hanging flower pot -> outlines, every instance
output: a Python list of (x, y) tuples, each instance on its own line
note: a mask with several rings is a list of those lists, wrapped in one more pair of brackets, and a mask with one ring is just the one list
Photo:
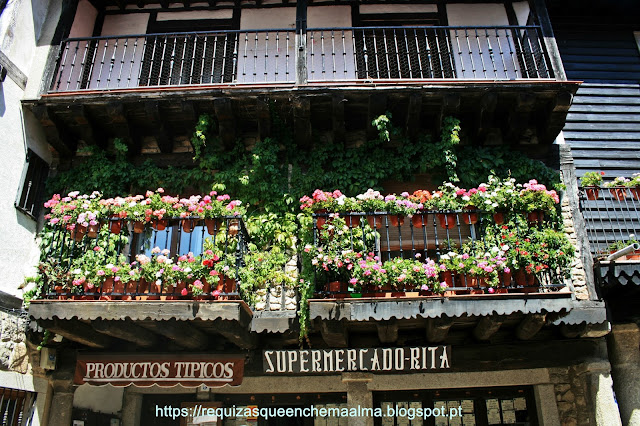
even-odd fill
[(404, 225), (405, 217), (404, 215), (397, 215), (391, 214), (393, 215), (388, 215), (388, 216), (391, 226), (395, 227), (402, 226)]
[(145, 293), (150, 294), (147, 296), (147, 300), (160, 300), (161, 296), (160, 295), (162, 292), (162, 283), (159, 283), (156, 281), (148, 283), (147, 284)]
[(155, 219), (151, 222), (153, 228), (158, 231), (162, 231), (165, 230), (168, 225), (168, 220), (166, 219)]
[(625, 188), (610, 188), (610, 192), (615, 199), (619, 201), (622, 201), (626, 199), (626, 193)]
[(215, 235), (221, 228), (221, 221), (217, 219), (205, 219), (205, 225), (207, 229), (208, 234), (211, 235)]
[(493, 219), (495, 223), (499, 225), (504, 223), (505, 220), (503, 212), (497, 212), (493, 213)]
[[(327, 216), (318, 216), (314, 219), (316, 219), (316, 226), (318, 230), (324, 229), (323, 228), (327, 220)], [(327, 209), (321, 209), (314, 212), (317, 214), (325, 214), (327, 213)]]
[(476, 206), (468, 206), (464, 207), (462, 215), (464, 223), (468, 225), (474, 224), (478, 222), (478, 213), (476, 212), (470, 212), (476, 210)]
[(145, 223), (141, 221), (135, 221), (133, 227), (133, 231), (138, 234), (143, 233), (145, 229)]
[(512, 273), (511, 271), (507, 272), (502, 271), (499, 276), (500, 284), (501, 287), (508, 287), (511, 285)]
[(191, 233), (195, 228), (197, 226), (198, 220), (196, 219), (183, 219), (182, 222), (182, 228), (183, 232), (187, 233)]
[(412, 226), (416, 228), (420, 228), (427, 225), (427, 215), (423, 214), (414, 214), (411, 219)]
[(530, 224), (535, 224), (543, 221), (544, 217), (544, 211), (540, 210), (534, 210), (536, 211), (528, 212), (527, 215), (527, 219)]
[(79, 224), (75, 224), (77, 225), (71, 231), (71, 235), (74, 240), (78, 242), (82, 241), (87, 231), (87, 227)]
[(96, 289), (97, 290), (93, 284), (89, 282), (85, 281), (83, 284), (83, 291), (85, 295), (81, 296), (81, 300), (95, 300), (96, 296), (92, 294), (93, 295), (89, 295), (89, 294), (94, 293), (96, 293)]
[(588, 200), (597, 200), (599, 196), (599, 188), (597, 187), (589, 187), (585, 188), (586, 195)]
[(114, 280), (112, 293), (115, 293), (111, 297), (112, 300), (131, 300), (131, 296), (127, 296), (129, 297), (129, 299), (125, 299), (125, 295), (124, 295), (127, 284), (120, 280), (116, 281)]
[(456, 214), (452, 213), (437, 213), (436, 216), (439, 222), (440, 226), (444, 229), (451, 229), (456, 226)]
[(166, 297), (166, 300), (177, 300), (181, 298), (182, 296), (182, 290), (186, 288), (186, 283), (183, 281), (178, 281), (172, 288), (171, 294)]
[(229, 221), (228, 230), (228, 235), (232, 237), (237, 235), (239, 232), (239, 221), (236, 219), (232, 219)]
[(90, 224), (87, 229), (87, 236), (90, 238), (95, 238), (97, 237), (100, 230), (101, 224), (98, 224), (100, 223), (92, 225)]
[(114, 278), (112, 277), (108, 277), (102, 285), (100, 289), (101, 290), (101, 294), (99, 298), (99, 300), (112, 300), (112, 294), (114, 291)]
[(358, 227), (360, 224), (360, 216), (345, 214), (343, 217), (347, 226), (350, 228)]
[(115, 215), (111, 217), (113, 219), (109, 221), (109, 229), (111, 233), (116, 234), (120, 234), (122, 227), (122, 220), (116, 215)]
[(378, 215), (376, 215), (370, 214), (372, 215), (367, 215), (367, 221), (371, 229), (380, 229), (382, 226), (382, 216)]
[(633, 188), (629, 188), (630, 191), (632, 195), (635, 200), (640, 201), (640, 187), (635, 187)]
[(195, 300), (208, 300), (212, 298), (211, 293), (211, 288), (210, 283), (206, 280), (202, 279), (204, 280), (201, 280), (203, 286), (202, 289), (202, 294), (194, 297)]
[(441, 279), (441, 281), (445, 282), (449, 288), (453, 287), (454, 279), (453, 275), (451, 271), (444, 271), (440, 273)]
[(66, 300), (67, 298), (67, 296), (62, 294), (65, 292), (65, 291), (64, 287), (60, 285), (57, 285), (53, 287), (57, 295), (57, 300)]
[(143, 278), (138, 281), (129, 281), (125, 286), (125, 294), (121, 298), (121, 300), (129, 301), (139, 299), (143, 296), (136, 296), (136, 292), (141, 294), (145, 292), (147, 287), (146, 281)]
[(526, 269), (519, 269), (515, 271), (514, 276), (515, 281), (518, 286), (527, 287), (531, 287), (535, 286), (536, 279), (535, 274), (526, 272)]

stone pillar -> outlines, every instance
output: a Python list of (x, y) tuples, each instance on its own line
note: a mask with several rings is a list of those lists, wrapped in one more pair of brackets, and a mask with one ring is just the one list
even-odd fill
[(593, 417), (597, 426), (617, 426), (621, 425), (621, 421), (618, 406), (613, 391), (613, 383), (610, 372), (610, 364), (606, 362), (586, 364), (586, 383), (589, 389), (590, 398), (593, 405)]
[(72, 379), (62, 379), (58, 380), (52, 380), (53, 393), (49, 411), (48, 426), (69, 426), (72, 422), (72, 414), (74, 394), (76, 386), (73, 385)]
[(626, 426), (640, 426), (640, 327), (634, 323), (613, 325), (611, 333), (608, 338), (609, 355), (612, 368), (613, 383), (619, 407), (622, 424)]
[[(363, 408), (373, 408), (373, 398), (367, 384), (373, 380), (373, 375), (366, 373), (344, 373), (342, 376), (342, 382), (346, 384), (347, 390), (347, 404), (349, 409), (358, 407), (359, 406)], [(373, 417), (348, 417), (348, 426), (373, 426)]]
[(139, 426), (141, 421), (141, 415), (143, 394), (135, 392), (135, 388), (129, 387), (126, 388), (123, 393), (122, 414), (121, 418), (122, 420), (122, 426)]
[(553, 384), (542, 384), (534, 386), (535, 403), (537, 408), (538, 421), (541, 426), (560, 426), (560, 421), (558, 409), (556, 401), (556, 396), (554, 386)]

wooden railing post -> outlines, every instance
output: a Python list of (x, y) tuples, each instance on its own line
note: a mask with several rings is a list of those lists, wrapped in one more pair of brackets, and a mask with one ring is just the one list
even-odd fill
[(296, 56), (296, 85), (306, 84), (308, 79), (307, 62), (307, 0), (297, 0), (296, 19), (296, 33), (295, 40), (296, 50), (295, 48)]

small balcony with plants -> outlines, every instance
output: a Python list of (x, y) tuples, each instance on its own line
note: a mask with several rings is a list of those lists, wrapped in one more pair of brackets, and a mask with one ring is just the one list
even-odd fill
[(640, 246), (638, 239), (640, 232), (640, 173), (635, 173), (630, 176), (618, 176), (610, 180), (604, 171), (592, 171), (584, 174), (580, 180), (579, 196), (580, 208), (585, 222), (586, 234), (594, 260), (594, 270), (600, 290), (604, 296), (613, 297), (622, 296), (627, 297), (637, 294), (640, 283)]

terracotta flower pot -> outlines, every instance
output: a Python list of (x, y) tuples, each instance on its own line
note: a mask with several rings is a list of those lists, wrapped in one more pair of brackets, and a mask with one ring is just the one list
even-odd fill
[(126, 293), (121, 296), (121, 300), (128, 301), (134, 300), (138, 297), (135, 296), (136, 293), (144, 293), (147, 287), (146, 282), (143, 278), (139, 281), (130, 281), (125, 284), (124, 293)]
[(191, 233), (195, 228), (200, 220), (194, 219), (183, 219), (182, 222), (182, 228), (183, 232), (187, 233)]
[(138, 234), (143, 233), (145, 229), (145, 223), (141, 221), (135, 221), (133, 225), (133, 231)]
[(219, 232), (221, 228), (221, 221), (217, 219), (205, 219), (205, 225), (207, 229), (207, 231), (209, 235), (214, 235), (218, 233), (216, 232)]
[(511, 271), (507, 273), (507, 272), (502, 271), (499, 276), (500, 282), (500, 286), (503, 287), (507, 287), (511, 285), (512, 273)]
[(465, 224), (470, 225), (477, 223), (479, 218), (478, 217), (478, 213), (476, 212), (469, 212), (476, 210), (476, 206), (467, 206), (462, 210), (464, 210), (462, 214), (463, 220)]
[(371, 229), (380, 229), (382, 226), (382, 216), (378, 215), (367, 215), (367, 221)]
[(166, 219), (156, 219), (152, 220), (152, 226), (155, 230), (160, 231), (161, 231), (165, 230), (168, 225), (168, 220)]
[(87, 232), (87, 227), (79, 224), (76, 224), (75, 228), (71, 231), (71, 235), (74, 240), (78, 242), (82, 241)]
[(114, 278), (112, 277), (108, 277), (102, 285), (100, 289), (101, 290), (101, 294), (99, 298), (99, 300), (112, 300), (112, 294), (114, 291)]
[(326, 288), (329, 293), (333, 293), (329, 296), (332, 296), (336, 298), (344, 298), (348, 290), (348, 284), (345, 282), (338, 281), (334, 281), (328, 283)]
[(586, 195), (588, 200), (597, 200), (599, 196), (599, 188), (594, 186), (595, 187), (589, 187), (585, 188)]
[(452, 213), (437, 213), (436, 216), (439, 222), (440, 226), (444, 229), (451, 229), (456, 226), (456, 214)]
[(195, 296), (194, 297), (195, 300), (208, 300), (212, 298), (211, 293), (211, 288), (210, 283), (206, 280), (201, 280), (202, 284), (203, 284), (202, 293), (201, 295)]
[(531, 273), (527, 273), (524, 269), (519, 269), (515, 271), (513, 276), (515, 281), (518, 286), (527, 287), (531, 287), (535, 286), (536, 279), (535, 274)]
[(629, 188), (630, 191), (632, 195), (635, 200), (640, 201), (640, 187), (635, 187), (633, 188)]
[(640, 260), (640, 250), (636, 251), (632, 252), (634, 253), (630, 253), (625, 256), (627, 260)]
[(624, 188), (610, 188), (610, 192), (615, 199), (619, 201), (622, 201), (626, 199), (626, 192)]
[(440, 279), (448, 285), (448, 287), (453, 287), (454, 279), (453, 275), (451, 271), (444, 271), (440, 273)]
[[(114, 281), (113, 286), (113, 293), (115, 293), (116, 294), (111, 296), (112, 300), (127, 300), (131, 300), (131, 296), (126, 296), (124, 295), (126, 287), (129, 284), (122, 281)], [(128, 297), (128, 299), (125, 299), (125, 297)]]
[(360, 224), (360, 216), (350, 215), (346, 215), (342, 216), (345, 221), (346, 225), (350, 228), (358, 227)]
[(110, 232), (114, 234), (118, 234), (121, 232), (122, 226), (123, 221), (116, 216), (112, 216), (112, 219), (117, 219), (115, 220), (110, 220), (109, 223), (109, 228)]
[[(89, 288), (90, 283), (85, 281), (83, 284), (83, 291), (85, 295), (81, 296), (81, 300), (95, 300), (97, 296), (93, 295), (99, 290), (95, 288), (95, 285), (93, 288)], [(90, 295), (88, 295), (92, 293), (94, 294)]]
[(541, 210), (535, 210), (537, 211), (529, 212), (527, 214), (527, 219), (530, 224), (535, 224), (543, 221), (544, 217), (544, 212)]
[(229, 219), (228, 231), (228, 235), (232, 237), (237, 235), (239, 232), (239, 221), (236, 219), (231, 219), (230, 221)]
[(234, 293), (236, 290), (236, 282), (233, 278), (225, 276), (220, 276), (218, 283), (216, 285), (216, 291), (223, 293)]
[(493, 219), (495, 223), (499, 225), (504, 223), (505, 220), (503, 212), (495, 212), (497, 213), (493, 213)]
[(174, 287), (172, 287), (172, 290), (170, 295), (166, 296), (166, 300), (179, 300), (182, 296), (182, 290), (186, 288), (186, 283), (182, 281), (178, 281)]
[(414, 214), (411, 219), (412, 225), (413, 227), (420, 228), (427, 225), (427, 218), (428, 216), (424, 214)]
[[(315, 218), (316, 220), (316, 226), (318, 230), (320, 230), (324, 228), (325, 224), (327, 221), (327, 216), (319, 216)], [(327, 209), (321, 209), (314, 212), (317, 214), (325, 214), (327, 213)]]
[(65, 291), (64, 287), (59, 285), (55, 285), (57, 286), (54, 286), (54, 290), (57, 294), (57, 300), (66, 300), (67, 298), (67, 296), (63, 294)]
[(160, 300), (161, 298), (160, 294), (162, 293), (162, 284), (157, 284), (155, 281), (153, 282), (148, 283), (145, 293), (150, 294), (147, 296), (147, 300)]
[(90, 238), (95, 238), (97, 237), (100, 230), (101, 225), (100, 224), (97, 224), (93, 225), (89, 225), (87, 229), (87, 236)]
[(395, 227), (402, 226), (404, 225), (405, 217), (404, 215), (397, 215), (391, 214), (393, 215), (388, 215), (389, 221), (391, 226)]

